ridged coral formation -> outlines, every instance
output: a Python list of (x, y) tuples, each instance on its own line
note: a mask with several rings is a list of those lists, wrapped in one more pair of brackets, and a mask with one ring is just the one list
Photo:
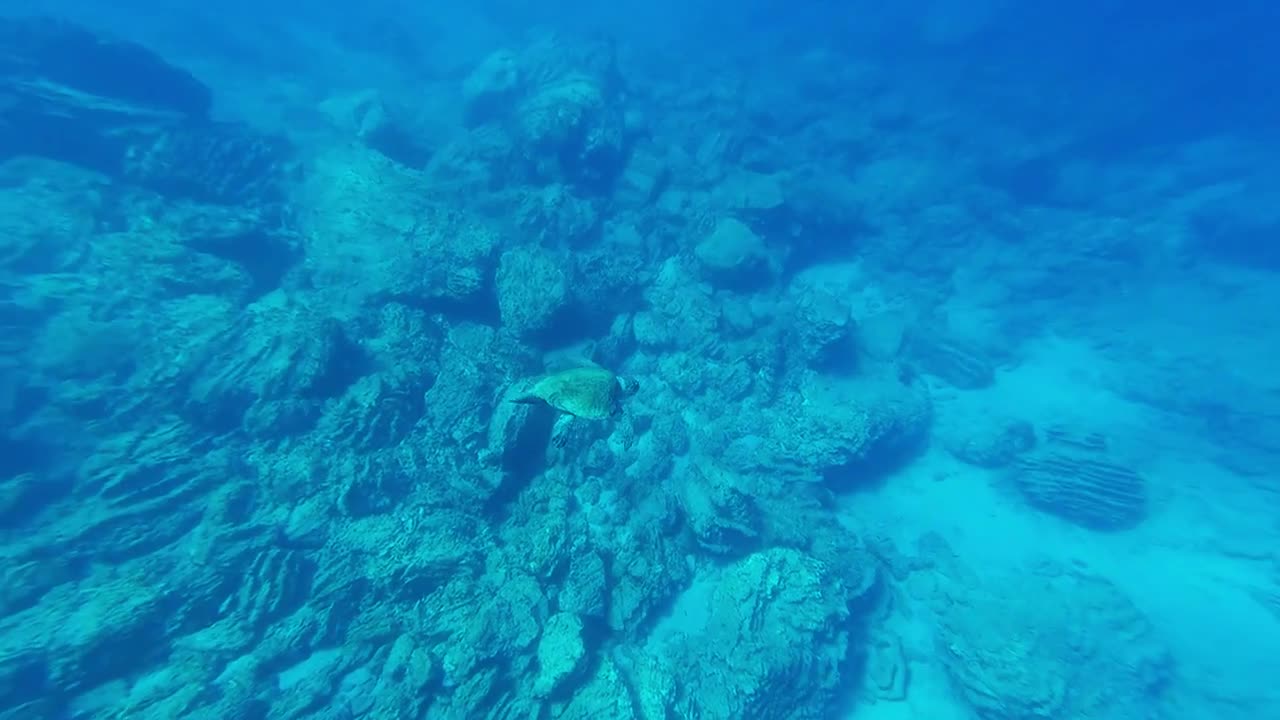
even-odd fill
[(914, 328), (903, 337), (901, 351), (904, 358), (921, 371), (937, 377), (956, 388), (965, 389), (980, 389), (991, 385), (995, 378), (995, 368), (993, 362), (979, 345), (959, 337), (943, 328), (927, 324)]
[(155, 137), (144, 137), (126, 149), (120, 175), (131, 182), (168, 193), (210, 202), (233, 204), (247, 202), (277, 201), (282, 199), (281, 180), (291, 159), (292, 149), (282, 138), (262, 137), (240, 126), (221, 123), (205, 123), (195, 126), (184, 126), (168, 129)]
[(710, 718), (825, 718), (838, 689), (839, 666), (847, 650), (848, 637), (841, 629), (848, 614), (849, 595), (843, 583), (826, 565), (797, 551), (776, 549), (754, 554), (728, 567), (710, 586), (692, 589), (677, 605), (688, 603), (688, 625), (668, 639), (661, 627), (653, 640), (655, 651), (674, 659), (669, 666), (688, 668), (679, 678), (647, 677), (655, 668), (641, 666), (633, 669), (643, 693), (667, 687), (666, 712)]
[(1015, 484), (1025, 499), (1035, 507), (1086, 527), (1102, 530), (1115, 530), (1129, 528), (1141, 522), (1147, 516), (1149, 501), (1147, 483), (1143, 475), (1107, 457), (1105, 441), (1093, 434), (1078, 437), (1060, 430), (1050, 432), (1044, 449), (1019, 460), (1015, 473)]
[(184, 415), (205, 426), (222, 432), (240, 426), (252, 433), (295, 432), (311, 428), (324, 401), (341, 394), (360, 373), (365, 358), (338, 321), (293, 303), (277, 294), (260, 301), (198, 353), (190, 362), (186, 383), (188, 398), (182, 408)]
[(1168, 681), (1171, 665), (1168, 650), (1159, 643), (1147, 619), (1109, 581), (1077, 572), (1055, 572), (1047, 575), (1033, 573), (988, 579), (976, 587), (951, 590), (942, 608), (936, 648), (958, 693), (979, 717), (989, 720), (1013, 720), (1030, 717), (1060, 719), (1087, 717), (1145, 718), (1152, 695)]

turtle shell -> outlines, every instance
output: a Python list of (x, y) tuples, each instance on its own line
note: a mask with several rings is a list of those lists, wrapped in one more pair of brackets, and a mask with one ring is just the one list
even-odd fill
[(544, 376), (536, 381), (524, 395), (528, 398), (536, 398), (559, 411), (578, 417), (590, 419), (603, 419), (616, 415), (620, 408), (620, 400), (623, 393), (617, 376), (611, 371), (595, 366), (569, 369)]

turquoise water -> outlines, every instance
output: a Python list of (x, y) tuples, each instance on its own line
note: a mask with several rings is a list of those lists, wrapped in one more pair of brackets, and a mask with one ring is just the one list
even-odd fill
[(1002, 0), (883, 3), (510, 3), (213, 3), (7, 2), (0, 36), (0, 720), (306, 720), (385, 719), (1190, 720), (1280, 717), (1280, 270), (1280, 58), (1269, 39), (1280, 12), (1266, 3), (1076, 3), (1058, 8)]

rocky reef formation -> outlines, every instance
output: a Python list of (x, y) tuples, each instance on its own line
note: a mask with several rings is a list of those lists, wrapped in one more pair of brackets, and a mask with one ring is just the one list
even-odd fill
[[(577, 425), (562, 451), (548, 444), (549, 417), (539, 408), (500, 402), (506, 387), (540, 370), (534, 343), (563, 316), (531, 305), (543, 275), (509, 270), (538, 256), (532, 246), (503, 242), (472, 216), (396, 195), (423, 229), (403, 240), (327, 258), (353, 236), (336, 223), (307, 237), (286, 285), (262, 294), (231, 292), (242, 285), (207, 279), (191, 291), (198, 250), (185, 245), (129, 265), (133, 291), (113, 296), (113, 322), (87, 315), (91, 286), (25, 287), (28, 383), (25, 404), (10, 405), (6, 442), (15, 447), (58, 438), (52, 466), (26, 464), (4, 480), (5, 541), (15, 562), (7, 568), (0, 670), (0, 704), (11, 717), (122, 711), (132, 717), (303, 718), (396, 714), (442, 717), (529, 714), (545, 704), (564, 717), (652, 717), (696, 706), (708, 714), (818, 717), (836, 701), (875, 571), (855, 533), (830, 521), (820, 481), (791, 487), (794, 478), (852, 464), (918, 436), (929, 415), (921, 388), (881, 383), (880, 374), (830, 376), (857, 405), (815, 401), (829, 386), (802, 363), (771, 381), (783, 408), (806, 408), (791, 428), (769, 428), (770, 406), (754, 406), (740, 418), (770, 443), (769, 465), (787, 474), (761, 475), (744, 454), (725, 466), (712, 459), (734, 428), (722, 421), (705, 437), (667, 402), (704, 415), (726, 402), (713, 383), (724, 359), (702, 360), (692, 347), (640, 351), (626, 306), (588, 353), (640, 377), (642, 388), (616, 420)], [(670, 603), (711, 585), (716, 608), (701, 640), (675, 645), (653, 666), (609, 649), (640, 646), (664, 623)], [(129, 242), (100, 244), (90, 269), (105, 274)], [(74, 278), (82, 266), (54, 255), (39, 262)], [(700, 649), (732, 634), (734, 650), (703, 658)], [(40, 171), (81, 181), (82, 171), (48, 162)], [(707, 667), (699, 690), (685, 683), (689, 663)], [(334, 212), (298, 198), (300, 218)], [(809, 446), (791, 446), (787, 434), (808, 426)], [(160, 235), (185, 215), (160, 213)], [(762, 635), (754, 619), (761, 612), (778, 634)], [(479, 252), (459, 243), (475, 227)], [(732, 605), (752, 599), (757, 610), (745, 615)], [(727, 557), (738, 564), (722, 574), (715, 566)], [(689, 482), (663, 487), (668, 472)], [(32, 181), (10, 193), (40, 191)]]
[(510, 136), (516, 149), (515, 166), (538, 182), (566, 182), (598, 192), (607, 190), (623, 168), (628, 140), (623, 82), (617, 67), (616, 50), (607, 44), (581, 48), (551, 36), (517, 52), (506, 50), (493, 53), (471, 72), (462, 87), (467, 121), (471, 126), (492, 125)]
[(965, 409), (957, 412), (949, 411), (944, 422), (944, 444), (949, 453), (961, 461), (977, 467), (989, 469), (1004, 468), (1015, 462), (1021, 455), (1033, 449), (1037, 443), (1036, 431), (1028, 421), (1010, 419), (986, 412), (981, 412)]
[(795, 550), (774, 549), (751, 555), (690, 589), (676, 603), (675, 617), (683, 618), (679, 628), (659, 626), (648, 642), (648, 650), (626, 664), (642, 698), (639, 717), (652, 718), (681, 714), (712, 718), (822, 718), (839, 693), (840, 667), (849, 653), (849, 607), (863, 589), (846, 587), (839, 574), (825, 564)]
[(102, 36), (65, 20), (38, 18), (0, 18), (0, 128), (0, 159), (32, 154), (71, 163), (169, 195), (221, 203), (237, 203), (276, 196), (278, 176), (288, 156), (288, 142), (260, 135), (241, 125), (211, 120), (213, 93), (206, 84), (136, 43)]
[[(1009, 578), (958, 570), (937, 546), (905, 560), (836, 508), (845, 495), (876, 485), (927, 447), (939, 398), (997, 384), (998, 346), (920, 317), (899, 294), (952, 268), (920, 251), (925, 236), (966, 224), (960, 207), (922, 202), (940, 187), (894, 195), (882, 188), (927, 174), (920, 159), (876, 154), (877, 134), (908, 123), (901, 102), (827, 120), (790, 112), (785, 94), (728, 80), (653, 87), (615, 45), (539, 35), (436, 73), (440, 118), (429, 118), (423, 91), (317, 89), (298, 114), (327, 126), (295, 143), (212, 119), (210, 87), (147, 50), (56, 21), (0, 21), (0, 472), (0, 718), (95, 717), (291, 720), (366, 718), (827, 718), (851, 699), (907, 700), (918, 647), (887, 619), (911, 596), (930, 617), (928, 643), (961, 699), (981, 718), (1077, 717), (1132, 704), (1166, 678), (1166, 659), (1137, 609), (1104, 580), (1073, 568), (1037, 567)], [(1089, 527), (1132, 525), (1145, 510), (1146, 487), (1087, 436), (1041, 432), (1016, 417), (973, 423), (946, 409), (946, 449), (968, 464), (1013, 470), (1026, 500)], [(564, 364), (596, 364), (639, 381), (616, 417), (574, 420), (560, 436), (552, 408), (510, 403), (512, 388)], [(892, 92), (833, 61), (806, 77), (861, 108)], [(877, 263), (907, 276), (895, 290), (866, 269)], [(823, 157), (798, 169), (796, 147)], [(911, 227), (924, 206), (929, 228)]]

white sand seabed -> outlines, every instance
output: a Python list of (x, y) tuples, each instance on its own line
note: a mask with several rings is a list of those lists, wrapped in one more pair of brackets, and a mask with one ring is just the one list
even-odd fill
[[(998, 481), (999, 473), (966, 466), (936, 446), (896, 477), (873, 490), (846, 497), (841, 511), (852, 526), (883, 533), (909, 552), (920, 534), (939, 533), (969, 566), (999, 572), (1045, 558), (1084, 567), (1114, 582), (1147, 616), (1174, 656), (1183, 710), (1205, 712), (1280, 707), (1273, 680), (1280, 672), (1280, 623), (1253, 595), (1268, 586), (1266, 555), (1274, 540), (1274, 516), (1229, 473), (1198, 455), (1199, 439), (1163, 436), (1153, 410), (1118, 397), (1104, 386), (1115, 365), (1084, 344), (1051, 337), (1029, 348), (1017, 369), (1001, 373), (996, 386), (963, 398), (987, 406), (994, 415), (1027, 420), (1038, 426), (1061, 422), (1102, 432), (1142, 464), (1135, 466), (1149, 478), (1156, 498), (1151, 517), (1137, 529), (1116, 533), (1091, 532), (1027, 508)], [(940, 720), (969, 717), (950, 691), (939, 667), (929, 665), (931, 634), (928, 628), (904, 628), (904, 647), (913, 661), (908, 701), (861, 704), (847, 720)]]

